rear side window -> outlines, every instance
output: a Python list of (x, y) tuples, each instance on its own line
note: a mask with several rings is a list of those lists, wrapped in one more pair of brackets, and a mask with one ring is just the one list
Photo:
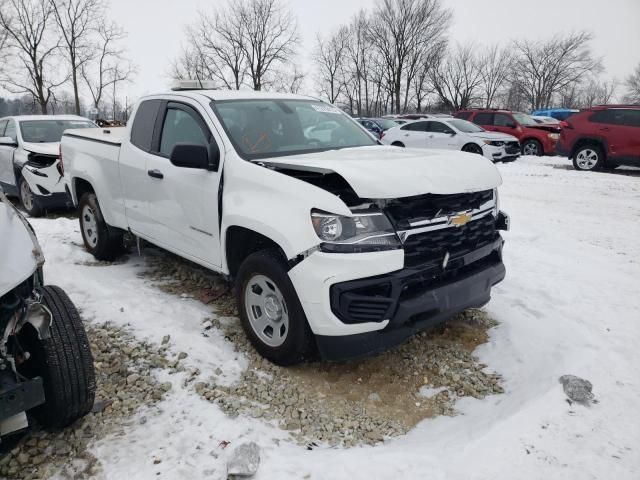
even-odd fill
[(628, 110), (622, 110), (623, 113), (622, 120), (623, 125), (628, 126), (636, 127), (640, 127), (640, 110), (626, 109)]
[(472, 113), (473, 112), (457, 112), (455, 115), (456, 118), (465, 119), (463, 120), (468, 120)]
[(4, 135), (5, 128), (7, 123), (7, 120), (4, 120), (0, 121), (0, 137), (3, 137)]
[(400, 128), (403, 130), (416, 131), (424, 132), (427, 131), (427, 126), (428, 122), (413, 122), (407, 124)]
[(590, 122), (625, 126), (640, 127), (640, 110), (630, 109), (609, 109), (595, 112), (589, 119)]
[(163, 126), (160, 144), (160, 153), (168, 157), (171, 153), (175, 145), (179, 143), (208, 145), (210, 137), (209, 132), (205, 130), (197, 114), (187, 107), (170, 108), (167, 109), (164, 121)]
[(16, 125), (15, 121), (11, 120), (8, 121), (8, 122), (3, 136), (7, 137), (11, 137), (14, 141), (17, 141), (17, 136)]
[(492, 125), (493, 121), (493, 114), (489, 113), (478, 113), (472, 120), (473, 123), (480, 125)]
[(611, 124), (615, 123), (614, 120), (614, 110), (601, 110), (594, 113), (589, 119), (590, 122), (597, 123), (602, 123)]
[(162, 100), (158, 99), (143, 101), (138, 107), (131, 130), (131, 143), (142, 150), (147, 152), (151, 151), (155, 122)]

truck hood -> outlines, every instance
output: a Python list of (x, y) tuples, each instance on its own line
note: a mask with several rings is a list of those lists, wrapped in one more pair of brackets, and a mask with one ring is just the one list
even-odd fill
[(480, 139), (492, 140), (501, 141), (519, 141), (516, 137), (508, 134), (497, 132), (478, 132), (476, 133), (472, 133), (468, 134), (469, 136)]
[(359, 197), (373, 199), (391, 199), (426, 194), (451, 194), (487, 190), (499, 186), (502, 182), (501, 176), (493, 163), (479, 155), (469, 153), (445, 150), (431, 150), (403, 148), (388, 146), (371, 146), (367, 147), (348, 148), (322, 152), (267, 159), (260, 161), (265, 165), (290, 169), (323, 173), (335, 172), (346, 180)]
[(43, 143), (37, 143), (23, 142), (22, 147), (24, 150), (33, 153), (56, 156), (59, 154), (59, 142)]

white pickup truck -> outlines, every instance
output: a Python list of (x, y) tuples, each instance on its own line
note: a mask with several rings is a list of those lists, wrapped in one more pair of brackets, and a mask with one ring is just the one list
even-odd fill
[[(508, 228), (508, 217), (499, 211), (497, 189), (502, 180), (495, 166), (483, 157), (462, 152), (417, 150), (383, 146), (340, 109), (310, 97), (258, 92), (200, 90), (181, 90), (140, 99), (126, 128), (101, 130), (68, 130), (60, 143), (66, 181), (74, 202), (79, 207), (81, 231), (86, 249), (99, 259), (110, 259), (122, 251), (123, 235), (129, 233), (228, 277), (235, 282), (238, 307), (243, 328), (257, 351), (278, 365), (294, 364), (319, 353), (324, 359), (339, 360), (363, 356), (395, 345), (424, 328), (443, 321), (465, 309), (488, 303), (492, 286), (505, 277), (500, 230)], [(314, 125), (329, 122), (333, 127), (321, 137), (307, 135)]]

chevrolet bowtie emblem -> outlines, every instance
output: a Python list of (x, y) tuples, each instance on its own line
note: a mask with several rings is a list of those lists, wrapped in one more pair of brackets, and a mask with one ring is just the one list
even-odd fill
[(450, 217), (449, 218), (449, 225), (453, 225), (457, 227), (459, 227), (463, 226), (468, 223), (472, 219), (472, 215), (469, 213), (461, 213), (454, 216)]

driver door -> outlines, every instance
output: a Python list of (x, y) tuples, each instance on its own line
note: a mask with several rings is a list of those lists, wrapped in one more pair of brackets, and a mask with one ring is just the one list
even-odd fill
[[(0, 145), (0, 182), (5, 188), (8, 193), (17, 193), (17, 190), (13, 191), (16, 186), (16, 181), (14, 173), (13, 164), (14, 153), (16, 149), (14, 146), (8, 145)], [(8, 121), (3, 119), (0, 123), (0, 137), (3, 137)]]
[(154, 224), (154, 238), (161, 246), (191, 258), (196, 262), (216, 266), (221, 266), (218, 209), (218, 195), (221, 167), (216, 171), (201, 169), (178, 167), (171, 163), (170, 156), (174, 146), (179, 143), (198, 144), (207, 145), (211, 142), (222, 144), (212, 125), (205, 120), (206, 114), (201, 113), (197, 103), (167, 102), (157, 124), (160, 128), (152, 153), (147, 160), (147, 167), (150, 216)]
[(423, 148), (427, 147), (427, 126), (428, 122), (424, 121), (418, 121), (409, 123), (402, 127), (401, 130), (400, 141), (407, 147), (414, 147)]
[(457, 149), (457, 139), (454, 131), (448, 126), (445, 123), (437, 121), (429, 121), (427, 127), (428, 133), (427, 144), (428, 148), (441, 149)]

